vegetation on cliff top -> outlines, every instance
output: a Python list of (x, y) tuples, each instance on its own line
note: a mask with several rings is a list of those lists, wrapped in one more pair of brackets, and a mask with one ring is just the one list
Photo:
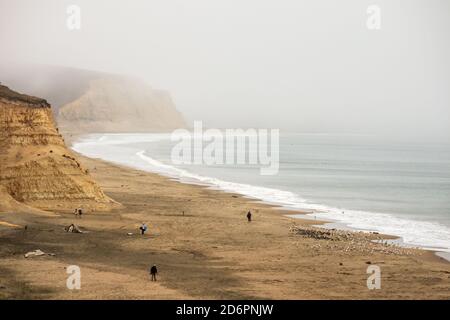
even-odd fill
[(40, 98), (23, 94), (21, 94), (12, 90), (5, 86), (0, 84), (0, 98), (4, 98), (6, 99), (20, 102), (24, 102), (37, 107), (50, 107), (50, 106), (45, 99)]

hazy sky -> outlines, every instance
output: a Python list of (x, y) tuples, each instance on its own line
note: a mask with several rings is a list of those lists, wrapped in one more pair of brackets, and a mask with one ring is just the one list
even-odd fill
[[(390, 135), (450, 137), (450, 0), (311, 0), (305, 1), (293, 0), (74, 0), (0, 0), (0, 61), (15, 60), (68, 66), (141, 76), (152, 86), (170, 91), (179, 110), (183, 112), (189, 121), (204, 120), (209, 127), (263, 127), (306, 132), (382, 133)], [(81, 9), (81, 30), (71, 31), (66, 27), (66, 7), (76, 3)], [(381, 30), (369, 30), (366, 25), (368, 6), (374, 4), (381, 8)]]

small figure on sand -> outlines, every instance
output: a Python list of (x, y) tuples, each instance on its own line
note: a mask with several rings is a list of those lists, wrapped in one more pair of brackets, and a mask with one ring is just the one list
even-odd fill
[(141, 235), (144, 235), (148, 228), (146, 224), (145, 223), (144, 221), (141, 226), (139, 228), (141, 232)]
[(157, 281), (156, 279), (157, 269), (156, 265), (154, 264), (150, 269), (151, 281)]
[(250, 211), (248, 211), (247, 216), (248, 222), (251, 222), (252, 215)]
[(84, 233), (77, 225), (73, 224), (72, 224), (69, 226), (64, 228), (64, 229), (66, 232), (75, 233)]
[(80, 219), (82, 216), (83, 212), (81, 208), (76, 208), (74, 213), (77, 218), (77, 215)]

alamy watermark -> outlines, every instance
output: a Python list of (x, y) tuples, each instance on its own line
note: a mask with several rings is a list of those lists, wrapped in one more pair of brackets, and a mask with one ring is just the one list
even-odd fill
[(375, 265), (369, 265), (367, 269), (367, 274), (371, 275), (367, 278), (367, 287), (369, 290), (380, 289), (381, 289), (381, 270), (379, 266)]
[(67, 28), (72, 31), (73, 30), (80, 30), (81, 28), (81, 8), (77, 5), (69, 5), (66, 9), (67, 16), (66, 23)]
[(71, 265), (66, 268), (66, 273), (70, 275), (69, 276), (66, 281), (66, 285), (69, 290), (80, 290), (81, 288), (81, 270), (79, 266), (75, 265)]
[(377, 5), (369, 5), (366, 12), (368, 16), (367, 17), (366, 25), (369, 30), (380, 30), (381, 28), (381, 8)]
[(211, 129), (203, 130), (203, 125), (201, 121), (195, 121), (193, 132), (183, 129), (178, 129), (173, 132), (171, 138), (172, 142), (179, 142), (172, 148), (171, 155), (171, 159), (172, 163), (178, 165), (182, 164), (231, 165), (242, 165), (246, 164), (259, 166), (261, 175), (274, 175), (278, 173), (279, 167), (279, 129), (227, 129), (223, 130), (215, 129)]

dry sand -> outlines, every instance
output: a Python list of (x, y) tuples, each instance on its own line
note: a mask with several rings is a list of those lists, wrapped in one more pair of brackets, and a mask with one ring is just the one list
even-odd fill
[[(157, 175), (121, 167), (98, 160), (81, 158), (82, 163), (111, 198), (123, 204), (123, 208), (108, 212), (87, 212), (82, 219), (76, 219), (71, 212), (58, 212), (52, 216), (0, 211), (0, 299), (65, 299), (248, 299), (252, 298), (283, 299), (387, 299), (450, 298), (450, 264), (430, 252), (419, 250), (408, 250), (371, 244), (369, 240), (377, 236), (345, 233), (323, 234), (307, 226), (316, 221), (294, 219), (286, 216), (286, 212), (239, 196), (192, 185), (182, 184)], [(66, 285), (66, 268), (69, 264), (81, 267), (81, 290), (67, 290)], [(381, 267), (381, 290), (369, 290), (366, 284), (368, 263)], [(88, 232), (83, 234), (67, 233), (62, 229), (74, 222)], [(148, 268), (154, 262), (159, 268), (158, 282), (150, 282)], [(36, 249), (55, 254), (24, 259), (25, 253)], [(149, 225), (149, 232), (143, 236), (138, 234), (138, 227), (143, 221)], [(248, 224), (245, 215), (250, 208), (253, 213), (253, 221)]]

